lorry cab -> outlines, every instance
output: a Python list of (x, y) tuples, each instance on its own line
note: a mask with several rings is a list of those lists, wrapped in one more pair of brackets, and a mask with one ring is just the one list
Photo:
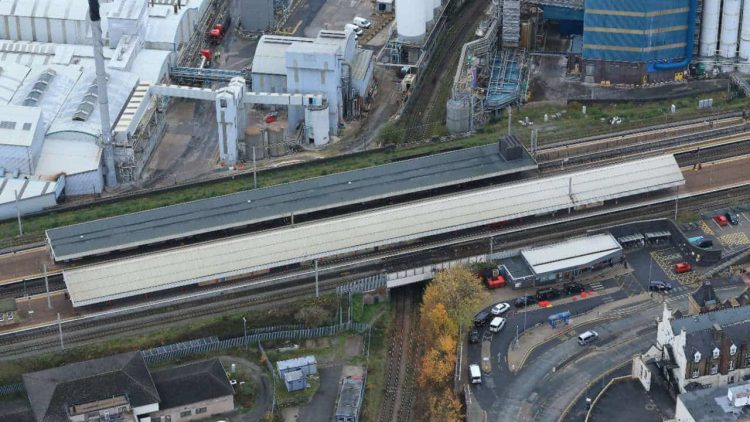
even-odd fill
[(469, 367), (470, 380), (472, 384), (481, 384), (482, 382), (482, 377), (480, 369), (478, 365), (476, 364), (470, 364)]

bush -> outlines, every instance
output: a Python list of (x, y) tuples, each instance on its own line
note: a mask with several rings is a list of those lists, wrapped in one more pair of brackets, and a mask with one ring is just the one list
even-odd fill
[(396, 126), (393, 122), (388, 122), (381, 128), (378, 134), (378, 138), (380, 142), (384, 145), (395, 144), (400, 142), (401, 138), (401, 132)]
[(323, 325), (332, 318), (330, 312), (317, 305), (310, 305), (312, 306), (305, 307), (299, 310), (295, 315), (295, 320), (300, 323), (308, 327), (317, 327)]

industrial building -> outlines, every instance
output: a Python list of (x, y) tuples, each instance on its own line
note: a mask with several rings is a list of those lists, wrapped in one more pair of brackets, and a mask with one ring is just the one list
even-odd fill
[[(39, 0), (7, 0), (0, 2), (0, 113), (0, 176), (7, 180), (16, 178), (29, 181), (30, 186), (38, 182), (52, 182), (58, 185), (19, 192), (29, 205), (22, 211), (33, 212), (50, 205), (48, 199), (33, 201), (31, 191), (45, 196), (55, 191), (57, 197), (100, 193), (105, 183), (102, 161), (102, 136), (94, 61), (92, 26), (87, 2)], [(130, 139), (150, 105), (143, 94), (149, 86), (165, 79), (169, 67), (190, 39), (197, 23), (208, 7), (210, 0), (153, 1), (145, 0), (116, 0), (101, 4), (101, 20), (106, 68), (109, 116), (113, 132), (117, 177), (127, 179), (133, 172), (133, 156), (151, 147), (133, 144)]]
[(368, 96), (373, 74), (374, 64), (372, 58), (372, 51), (358, 48), (353, 30), (339, 31), (321, 30), (316, 38), (265, 35), (260, 38), (254, 57), (252, 67), (252, 86), (254, 91), (272, 93), (309, 94), (323, 95), (325, 100), (322, 105), (288, 106), (288, 128), (293, 129), (304, 121), (306, 137), (309, 143), (319, 146), (326, 145), (330, 140), (327, 134), (316, 134), (311, 129), (317, 121), (317, 115), (327, 116), (331, 134), (337, 134), (340, 123), (346, 118), (359, 112)]
[(592, 236), (572, 239), (559, 243), (520, 251), (518, 254), (501, 259), (499, 263), (500, 272), (514, 288), (528, 287), (548, 283), (553, 283), (572, 280), (584, 273), (619, 263), (622, 257), (622, 247), (611, 234), (602, 234)]

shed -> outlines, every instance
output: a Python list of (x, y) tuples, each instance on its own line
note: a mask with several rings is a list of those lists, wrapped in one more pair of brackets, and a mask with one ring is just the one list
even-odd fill
[(305, 375), (316, 374), (317, 372), (317, 363), (315, 358), (313, 355), (303, 356), (303, 357), (286, 360), (277, 362), (277, 366), (279, 373), (279, 375), (283, 377), (285, 373), (298, 370), (302, 371)]
[(298, 391), (304, 389), (307, 385), (307, 376), (300, 370), (292, 370), (294, 371), (289, 371), (283, 374), (284, 382), (288, 392)]

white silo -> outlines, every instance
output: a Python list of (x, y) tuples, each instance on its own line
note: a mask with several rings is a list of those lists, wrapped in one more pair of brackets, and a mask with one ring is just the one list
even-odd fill
[(425, 12), (425, 21), (427, 26), (428, 26), (433, 23), (434, 15), (434, 1), (432, 0), (413, 0), (416, 1), (421, 1), (423, 4)]
[[(722, 14), (721, 35), (719, 49), (719, 55), (725, 59), (734, 59), (737, 54), (737, 46), (739, 31), (741, 0), (724, 0)], [(731, 71), (734, 65), (722, 65), (722, 71), (726, 72)]]
[(426, 29), (426, 23), (425, 8), (422, 0), (396, 0), (396, 23), (398, 36), (401, 40), (411, 42), (420, 42), (424, 40)]
[(750, 0), (745, 0), (743, 8), (742, 21), (741, 26), (739, 48), (739, 60), (738, 70), (743, 73), (750, 73)]
[(721, 0), (704, 0), (703, 5), (703, 12), (701, 26), (700, 46), (699, 55), (703, 57), (715, 57), (718, 46), (719, 36), (719, 25), (721, 9)]

